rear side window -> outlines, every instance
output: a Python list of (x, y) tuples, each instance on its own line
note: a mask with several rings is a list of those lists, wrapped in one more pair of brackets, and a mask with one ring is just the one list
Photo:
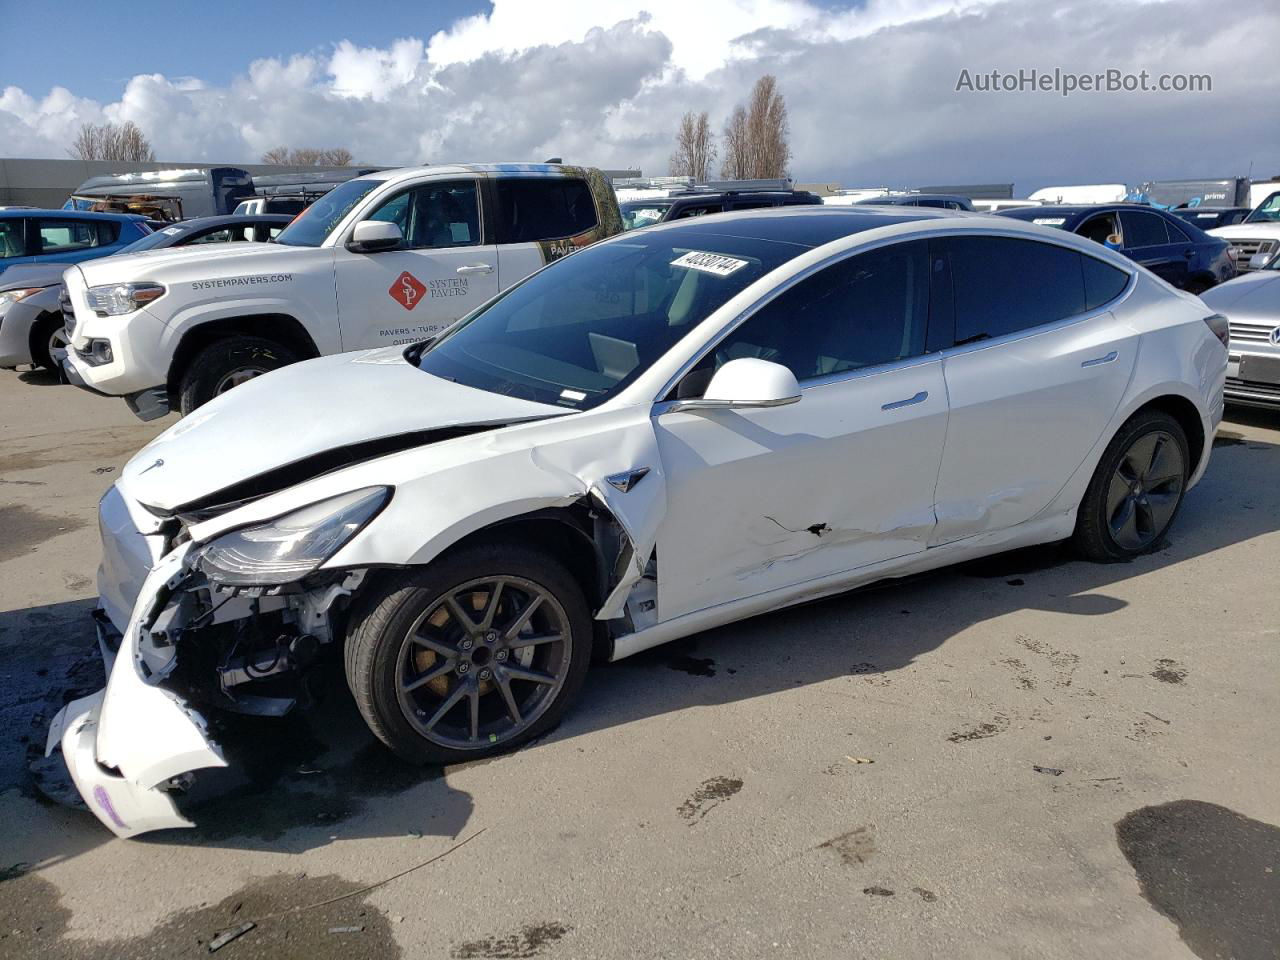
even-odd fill
[(1091, 256), (1080, 256), (1085, 288), (1086, 309), (1092, 310), (1116, 298), (1127, 287), (1129, 276), (1125, 272)]
[(538, 177), (498, 179), (496, 186), (498, 205), (498, 243), (534, 242), (570, 238), (597, 226), (597, 216), (590, 190), (585, 181), (579, 179)]
[(1085, 288), (1079, 252), (1032, 240), (985, 236), (948, 238), (933, 241), (935, 254), (943, 256), (950, 264), (955, 323), (954, 343), (959, 344), (999, 337), (1075, 315), (1086, 310)]
[(1124, 245), (1126, 249), (1160, 245), (1168, 243), (1169, 239), (1164, 220), (1155, 214), (1132, 211), (1121, 211)]
[(1169, 242), (1174, 243), (1187, 243), (1192, 242), (1191, 237), (1177, 225), (1170, 221), (1164, 221), (1169, 235)]
[(40, 242), (40, 253), (52, 254), (89, 249), (114, 243), (119, 233), (119, 224), (111, 221), (82, 221), (62, 219), (42, 219), (36, 221)]
[(787, 365), (799, 381), (891, 362), (923, 353), (929, 308), (928, 241), (911, 241), (856, 255), (806, 278), (774, 299), (727, 336), (712, 353), (716, 369), (731, 360), (746, 357), (764, 359)]

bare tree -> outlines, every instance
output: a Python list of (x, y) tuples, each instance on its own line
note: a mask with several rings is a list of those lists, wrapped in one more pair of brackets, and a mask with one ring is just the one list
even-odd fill
[(683, 115), (677, 135), (676, 148), (671, 157), (669, 171), (672, 176), (689, 176), (700, 182), (707, 180), (716, 155), (716, 148), (710, 126), (707, 112), (696, 114), (691, 111)]
[(352, 164), (352, 153), (344, 147), (322, 148), (305, 147), (291, 149), (284, 146), (278, 146), (264, 153), (261, 158), (261, 163), (301, 166), (344, 166)]
[(789, 123), (785, 102), (773, 75), (764, 75), (753, 86), (747, 106), (736, 107), (725, 129), (725, 162), (722, 168), (722, 175), (733, 179), (778, 178), (786, 176), (791, 155), (789, 144)]
[(120, 125), (109, 123), (98, 125), (83, 123), (67, 152), (74, 158), (86, 160), (131, 161), (153, 161), (155, 156), (149, 142), (138, 126), (129, 120)]
[(749, 175), (750, 163), (746, 109), (741, 105), (737, 105), (725, 125), (723, 134), (724, 152), (724, 160), (721, 167), (721, 176), (730, 179), (746, 179)]

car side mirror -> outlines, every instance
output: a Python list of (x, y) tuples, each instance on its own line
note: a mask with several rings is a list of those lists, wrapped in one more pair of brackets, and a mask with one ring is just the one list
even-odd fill
[(399, 227), (393, 222), (365, 220), (356, 224), (350, 240), (345, 245), (349, 251), (361, 253), (371, 253), (382, 252), (398, 248), (403, 242), (403, 237)]
[(717, 370), (701, 397), (673, 400), (667, 411), (684, 411), (761, 408), (785, 405), (797, 402), (801, 399), (800, 387), (792, 371), (782, 364), (755, 358), (742, 358), (729, 361)]

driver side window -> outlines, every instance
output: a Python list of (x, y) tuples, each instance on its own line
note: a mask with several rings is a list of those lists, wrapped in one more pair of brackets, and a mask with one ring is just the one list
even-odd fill
[(475, 181), (459, 181), (427, 184), (391, 197), (366, 219), (396, 223), (404, 237), (406, 249), (443, 249), (478, 245), (480, 241), (480, 220)]
[(775, 298), (723, 339), (701, 367), (709, 374), (731, 360), (750, 356), (786, 365), (800, 381), (897, 361), (924, 353), (929, 304), (928, 241), (910, 241), (853, 256), (804, 279)]

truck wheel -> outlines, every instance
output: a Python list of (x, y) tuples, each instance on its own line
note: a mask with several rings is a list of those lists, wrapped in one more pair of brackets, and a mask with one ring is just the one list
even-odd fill
[(449, 553), (425, 567), (395, 575), (372, 588), (351, 617), (345, 652), (347, 680), (359, 709), (374, 734), (401, 757), (417, 763), (454, 763), (510, 750), (553, 729), (581, 689), (591, 660), (592, 620), (582, 589), (566, 568), (546, 554), (518, 545), (482, 544)]
[(41, 316), (33, 326), (30, 341), (31, 356), (33, 365), (49, 370), (61, 371), (60, 358), (65, 355), (69, 343), (63, 330), (64, 321), (60, 314), (46, 313)]
[(264, 338), (243, 336), (220, 340), (202, 349), (191, 359), (179, 383), (179, 409), (184, 416), (221, 394), (259, 375), (301, 360), (295, 350)]

